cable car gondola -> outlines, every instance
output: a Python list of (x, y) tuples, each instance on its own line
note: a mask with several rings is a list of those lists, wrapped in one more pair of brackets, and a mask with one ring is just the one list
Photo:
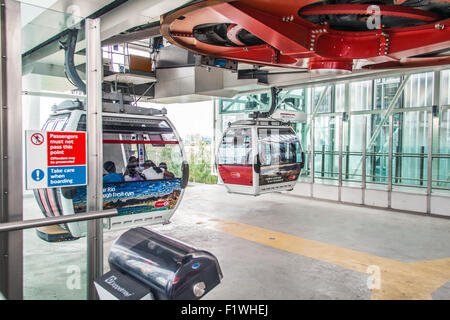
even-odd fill
[[(110, 229), (134, 226), (167, 223), (176, 210), (181, 200), (188, 181), (189, 169), (181, 139), (169, 119), (165, 116), (166, 112), (154, 109), (136, 108), (128, 109), (126, 114), (107, 111), (107, 104), (104, 104), (103, 121), (103, 160), (104, 164), (103, 189), (103, 209), (118, 209), (119, 215), (109, 220), (106, 226)], [(44, 215), (48, 217), (77, 214), (87, 211), (87, 188), (83, 186), (34, 190), (35, 197)], [(86, 130), (86, 114), (83, 103), (79, 101), (66, 101), (53, 109), (53, 113), (43, 126), (42, 131), (65, 131), (69, 132)], [(38, 236), (47, 241), (57, 241), (78, 238), (86, 235), (86, 222), (75, 222), (60, 226), (65, 232), (45, 232), (38, 230)]]
[(257, 116), (253, 119), (237, 121), (229, 125), (222, 138), (216, 159), (219, 174), (229, 193), (236, 193), (254, 195), (265, 193), (290, 190), (294, 188), (305, 162), (300, 142), (297, 136), (289, 123), (271, 118), (259, 118)]

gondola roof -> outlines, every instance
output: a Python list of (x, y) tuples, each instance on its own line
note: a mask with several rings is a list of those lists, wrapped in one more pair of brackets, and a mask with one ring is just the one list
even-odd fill
[(229, 124), (229, 127), (244, 126), (290, 126), (291, 124), (290, 122), (286, 122), (279, 120), (271, 118), (256, 118), (258, 119), (244, 120), (239, 120)]

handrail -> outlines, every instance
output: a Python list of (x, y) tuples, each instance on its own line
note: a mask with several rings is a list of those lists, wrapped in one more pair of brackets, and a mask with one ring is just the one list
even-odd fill
[(20, 230), (40, 227), (75, 222), (92, 220), (113, 217), (118, 215), (118, 211), (114, 209), (112, 210), (107, 210), (96, 212), (86, 213), (55, 217), (39, 219), (28, 220), (13, 222), (4, 223), (0, 224), (0, 233), (3, 232), (17, 231)]

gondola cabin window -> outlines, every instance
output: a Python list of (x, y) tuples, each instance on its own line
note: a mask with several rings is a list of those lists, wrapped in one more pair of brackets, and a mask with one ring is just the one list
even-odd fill
[(260, 186), (278, 183), (284, 183), (297, 180), (300, 173), (302, 160), (302, 150), (298, 139), (292, 129), (288, 128), (258, 128), (258, 146), (259, 160), (261, 164), (261, 171), (259, 177), (259, 184)]
[[(136, 214), (154, 211), (171, 210), (175, 208), (181, 193), (182, 163), (182, 151), (176, 136), (172, 128), (165, 119), (143, 119), (103, 116), (103, 205), (104, 209), (118, 209), (120, 215)], [(84, 212), (86, 205), (85, 190), (80, 189), (73, 200), (75, 212)]]
[(301, 154), (302, 152), (299, 141), (294, 132), (288, 128), (284, 129), (272, 128), (274, 129), (264, 128), (260, 128), (258, 131), (258, 150), (260, 157), (261, 166), (265, 166), (299, 163), (303, 160)]
[(61, 114), (55, 117), (51, 117), (44, 125), (42, 129), (42, 131), (63, 131), (65, 127), (67, 124), (70, 114)]
[(251, 153), (252, 149), (251, 134), (251, 128), (238, 128), (236, 129), (230, 129), (225, 133), (219, 152), (219, 164), (226, 165), (251, 165)]

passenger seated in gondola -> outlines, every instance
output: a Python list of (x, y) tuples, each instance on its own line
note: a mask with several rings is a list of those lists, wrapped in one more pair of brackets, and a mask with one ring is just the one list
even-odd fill
[(128, 174), (124, 177), (126, 182), (133, 181), (143, 181), (144, 179), (141, 175), (137, 169), (137, 164), (135, 163), (129, 163), (127, 167)]
[(107, 174), (103, 176), (103, 182), (106, 183), (122, 182), (125, 181), (123, 175), (116, 173), (116, 167), (114, 162), (110, 161), (106, 161), (104, 164), (104, 168), (107, 172)]
[(146, 180), (154, 180), (163, 179), (164, 177), (163, 170), (156, 166), (154, 162), (150, 160), (148, 160), (144, 162), (144, 169), (142, 173)]
[(128, 160), (128, 163), (131, 164), (135, 163), (136, 165), (138, 162), (138, 160), (136, 156), (130, 156)]
[(166, 163), (162, 162), (159, 165), (159, 169), (160, 167), (163, 171), (163, 174), (165, 179), (174, 179), (175, 177), (174, 173), (171, 172), (167, 170), (168, 168)]
[(133, 156), (130, 156), (128, 160), (127, 168), (126, 169), (124, 173), (122, 174), (125, 176), (129, 174), (128, 167), (128, 166), (132, 165), (136, 165), (137, 170), (139, 171), (139, 163), (137, 157)]

